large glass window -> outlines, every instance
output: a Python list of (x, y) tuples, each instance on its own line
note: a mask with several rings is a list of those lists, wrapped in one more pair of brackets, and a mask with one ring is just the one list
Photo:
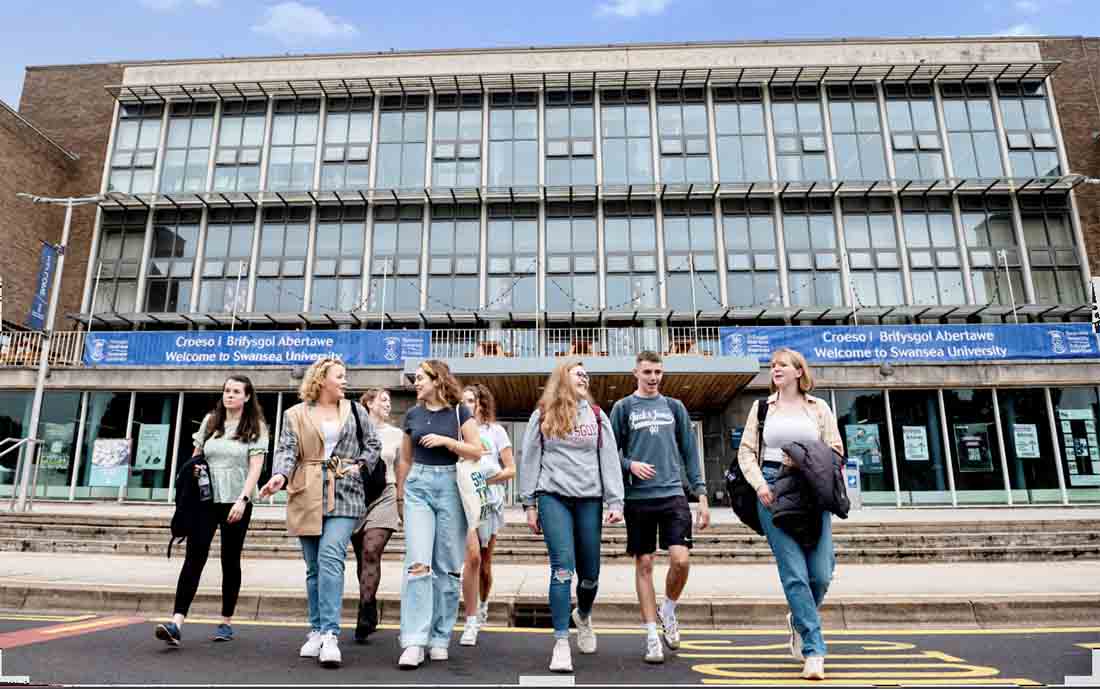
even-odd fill
[(201, 209), (182, 209), (157, 211), (154, 218), (152, 255), (148, 264), (145, 312), (190, 312), (190, 296), (193, 283), (193, 272), (201, 218)]
[(940, 135), (935, 102), (931, 84), (925, 83), (888, 83), (885, 88), (887, 115), (891, 136), (896, 178), (903, 180), (937, 180), (945, 177), (943, 147)]
[(997, 135), (990, 97), (989, 83), (983, 82), (966, 82), (941, 84), (946, 128), (948, 133), (954, 174), (956, 178), (997, 178), (1004, 174), (999, 151)]
[(1042, 82), (999, 82), (998, 87), (1000, 102), (1012, 173), (1016, 178), (1049, 177), (1061, 175), (1055, 135)]
[[(29, 419), (30, 406), (33, 392), (5, 390), (0, 392), (0, 438), (23, 438)], [(0, 485), (7, 485), (9, 488), (16, 483), (15, 474), (19, 451), (15, 451), (0, 457)]]
[(160, 139), (163, 104), (119, 104), (119, 123), (116, 131), (114, 151), (112, 155), (108, 191), (139, 194), (153, 192), (153, 176)]
[(838, 306), (842, 304), (840, 277), (840, 265), (836, 231), (830, 198), (804, 197), (783, 200), (783, 230), (788, 266), (791, 304), (795, 306)]
[(838, 179), (875, 181), (887, 179), (886, 163), (876, 88), (873, 83), (832, 84), (828, 88), (831, 127)]
[(1070, 501), (1096, 502), (1100, 498), (1100, 406), (1097, 396), (1097, 389), (1092, 387), (1083, 388), (1052, 388), (1051, 393), (1054, 404), (1059, 446), (1063, 464), (1063, 473)]
[(892, 452), (889, 441), (884, 393), (880, 390), (836, 390), (835, 395), (838, 427), (845, 446), (847, 459), (858, 462), (863, 503), (889, 505), (895, 503), (895, 480), (892, 467)]
[(718, 87), (714, 92), (719, 182), (756, 182), (770, 179), (762, 87), (758, 85)]
[(275, 101), (267, 185), (269, 189), (279, 191), (293, 190), (299, 191), (312, 189), (319, 122), (320, 100), (315, 98), (293, 100), (289, 99)]
[(661, 183), (709, 183), (711, 179), (707, 115), (704, 88), (666, 89), (662, 88), (657, 91), (661, 174)]
[(327, 105), (321, 180), (321, 190), (364, 189), (369, 186), (369, 163), (373, 118), (373, 97), (351, 97), (329, 98)]
[(503, 311), (534, 312), (538, 310), (537, 278), (538, 272), (538, 208), (536, 204), (494, 204), (489, 206), (488, 237), (488, 278), (487, 309)]
[(902, 504), (938, 503), (943, 504), (951, 501), (946, 471), (946, 461), (937, 392), (933, 390), (891, 390), (890, 395), (894, 440), (894, 452), (897, 462)]
[[(68, 497), (75, 452), (75, 444), (79, 422), (81, 393), (72, 391), (49, 391), (44, 394), (37, 437), (43, 441), (39, 456), (35, 495), (56, 498)], [(8, 454), (14, 458), (19, 450)]]
[(85, 425), (85, 434), (82, 444), (82, 455), (76, 495), (81, 498), (94, 497), (116, 497), (120, 494), (118, 486), (98, 486), (96, 466), (92, 461), (95, 453), (95, 442), (100, 439), (111, 440), (129, 439), (134, 437), (128, 430), (129, 411), (132, 393), (128, 392), (93, 392), (89, 394)]
[(434, 113), (432, 185), (440, 187), (479, 187), (481, 182), (482, 97), (480, 93), (441, 93), (436, 96), (436, 108)]
[(366, 206), (356, 205), (352, 206), (320, 206), (315, 246), (314, 273), (310, 306), (311, 311), (351, 312), (361, 308), (361, 287), (363, 260)]
[(1000, 439), (997, 432), (991, 389), (945, 389), (943, 393), (951, 453), (953, 460), (952, 466), (957, 499), (959, 503), (1007, 503), (1007, 498), (1000, 456)]
[(730, 307), (774, 306), (782, 304), (779, 279), (779, 269), (773, 208), (770, 199), (749, 198), (723, 200), (723, 226), (727, 260), (727, 289)]
[(203, 260), (202, 279), (200, 288), (199, 309), (203, 312), (226, 313), (246, 310), (248, 306), (248, 280), (252, 241), (255, 225), (255, 210), (247, 208), (218, 208), (210, 210)]
[(658, 283), (656, 230), (653, 201), (608, 201), (605, 206), (605, 246), (607, 275), (606, 279), (607, 309), (611, 311), (644, 308), (655, 308), (660, 306), (660, 296)]
[(594, 202), (576, 202), (572, 204), (561, 202), (552, 202), (547, 205), (546, 242), (546, 310), (554, 312), (599, 311), (596, 210)]
[(959, 197), (964, 234), (968, 249), (976, 302), (980, 304), (1011, 304), (1013, 296), (1018, 304), (1026, 301), (1023, 284), (1020, 254), (1012, 224), (1012, 218), (1009, 199), (1005, 196), (982, 196), (964, 195)]
[(172, 103), (167, 136), (165, 158), (160, 187), (163, 193), (205, 191), (208, 166), (212, 141), (212, 129), (215, 104), (209, 101)]
[(595, 185), (595, 161), (593, 92), (589, 90), (572, 91), (551, 91), (546, 94), (545, 118), (546, 154), (546, 184), (551, 186)]
[(716, 237), (713, 204), (707, 200), (670, 200), (663, 203), (663, 230), (667, 279), (668, 308), (673, 310), (694, 313), (700, 310), (718, 310), (722, 308), (717, 269)]
[(649, 92), (643, 88), (623, 90), (607, 90), (601, 92), (601, 124), (602, 138), (603, 182), (608, 185), (625, 185), (653, 183), (653, 175)]
[(843, 216), (845, 243), (848, 256), (849, 279), (854, 297), (858, 306), (890, 306), (904, 304), (905, 298), (903, 289), (893, 203), (892, 197), (869, 196), (864, 198), (847, 198), (843, 200)]
[(370, 312), (419, 312), (421, 295), (423, 291), (420, 279), (420, 263), (424, 208), (417, 205), (376, 206), (374, 214), (371, 272), (368, 302)]
[(1030, 261), (1037, 302), (1044, 304), (1083, 304), (1086, 300), (1086, 294), (1080, 271), (1079, 255), (1072, 231), (1067, 196), (1063, 194), (1025, 195), (1018, 196), (1021, 209), (1024, 234)]
[(532, 186), (538, 185), (538, 95), (534, 92), (497, 92), (491, 94), (490, 104), (489, 187)]
[(423, 94), (413, 94), (399, 95), (394, 94), (382, 96), (380, 119), (377, 180), (376, 187), (383, 189), (410, 189), (423, 188), (425, 179), (425, 163), (427, 128), (427, 96)]
[(1014, 502), (1031, 503), (1052, 503), (1061, 501), (1053, 449), (1054, 441), (1051, 433), (1045, 397), (1043, 390), (1033, 388), (1029, 389), (998, 389), (997, 394), (1002, 424), (1010, 481)]
[(949, 198), (945, 196), (929, 196), (925, 197), (903, 196), (901, 200), (903, 211), (902, 215), (906, 249), (909, 255), (910, 271), (914, 303), (921, 305), (952, 305), (965, 304), (967, 300), (955, 227)]
[(267, 101), (263, 99), (251, 99), (246, 101), (230, 101), (223, 103), (219, 129), (214, 182), (213, 191), (255, 191), (259, 190), (261, 157), (264, 140)]
[[(132, 468), (127, 493), (127, 498), (141, 500), (167, 499), (171, 471), (172, 441), (175, 430), (179, 397), (178, 393), (139, 393), (135, 397), (132, 457)], [(157, 434), (150, 433), (142, 440), (142, 429), (147, 426), (156, 427)]]
[(476, 204), (433, 205), (429, 244), (428, 311), (473, 311), (479, 308), (480, 206)]
[(776, 154), (779, 181), (808, 181), (827, 180), (829, 176), (819, 87), (815, 85), (776, 84), (771, 86), (773, 128), (775, 137)]
[(137, 280), (143, 252), (147, 211), (105, 211), (103, 216), (97, 273), (96, 295), (94, 312), (115, 312), (128, 313), (136, 310)]
[(260, 240), (255, 291), (254, 312), (296, 312), (303, 309), (304, 299), (305, 266), (307, 257), (310, 208), (306, 207), (265, 208)]

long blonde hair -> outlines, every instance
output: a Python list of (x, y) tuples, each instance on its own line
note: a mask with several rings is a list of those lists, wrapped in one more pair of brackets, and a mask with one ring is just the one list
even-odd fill
[[(556, 367), (548, 379), (538, 405), (541, 417), (540, 427), (545, 437), (552, 438), (564, 438), (574, 431), (579, 397), (568, 375), (572, 369), (583, 364), (579, 358), (567, 358)], [(591, 397), (587, 394), (583, 397), (591, 404)]]

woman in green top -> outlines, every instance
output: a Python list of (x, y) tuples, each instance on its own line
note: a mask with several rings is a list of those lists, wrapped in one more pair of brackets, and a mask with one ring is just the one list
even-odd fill
[(247, 376), (233, 375), (225, 381), (221, 398), (214, 410), (206, 416), (194, 436), (194, 457), (202, 453), (209, 467), (212, 501), (200, 503), (203, 509), (196, 523), (196, 531), (186, 540), (186, 555), (178, 580), (172, 622), (155, 626), (156, 637), (175, 647), (181, 644), (181, 629), (196, 592), (215, 532), (221, 529), (222, 601), (222, 621), (212, 639), (216, 641), (231, 641), (234, 635), (231, 623), (241, 585), (241, 554), (252, 511), (252, 502), (268, 448), (268, 431), (251, 382)]

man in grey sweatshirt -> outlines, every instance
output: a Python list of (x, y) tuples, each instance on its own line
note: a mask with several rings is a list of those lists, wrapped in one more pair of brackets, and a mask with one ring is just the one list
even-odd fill
[[(624, 514), (627, 532), (627, 553), (635, 558), (636, 587), (647, 637), (645, 660), (650, 663), (663, 663), (664, 649), (656, 632), (659, 618), (665, 641), (671, 650), (679, 648), (680, 637), (674, 608), (688, 580), (693, 520), (681, 481), (681, 467), (686, 474), (691, 490), (698, 498), (698, 529), (706, 529), (710, 520), (705, 484), (702, 478), (698, 448), (687, 410), (681, 401), (661, 395), (659, 389), (663, 374), (661, 356), (651, 350), (638, 354), (634, 371), (638, 389), (631, 395), (616, 402), (611, 413), (611, 423), (621, 455), (622, 469), (626, 477)], [(660, 548), (668, 550), (670, 559), (663, 604), (658, 612), (653, 581), (654, 556), (660, 534)]]

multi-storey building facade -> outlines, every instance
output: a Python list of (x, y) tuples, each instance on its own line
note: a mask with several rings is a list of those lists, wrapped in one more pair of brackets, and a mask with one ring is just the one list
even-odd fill
[[(1088, 319), (1089, 279), (1100, 257), (1099, 196), (1087, 180), (1100, 172), (1100, 105), (1093, 100), (1098, 40), (1077, 38), (759, 43), (406, 53), (124, 64), (107, 88), (115, 113), (97, 123), (105, 158), (101, 177), (89, 182), (101, 193), (73, 329), (87, 331), (430, 330), (431, 354), (450, 360), (461, 377), (493, 385), (515, 436), (520, 434), (554, 356), (580, 354), (597, 375), (593, 390), (605, 405), (631, 391), (633, 355), (647, 348), (668, 354), (667, 393), (684, 399), (698, 423), (710, 492), (718, 493), (742, 417), (767, 381), (757, 362), (731, 355), (722, 328), (918, 325), (1061, 324)], [(1096, 501), (1100, 496), (1099, 359), (896, 364), (888, 357), (858, 365), (823, 358), (818, 381), (854, 444), (869, 433), (876, 450), (862, 471), (865, 500), (893, 505)], [(131, 475), (124, 496), (167, 500), (174, 465), (229, 369), (164, 367), (118, 370), (84, 365), (82, 334), (74, 334), (51, 379), (45, 417), (63, 450), (38, 479), (40, 495), (84, 497), (120, 493), (91, 486), (92, 445), (99, 438), (138, 438), (137, 424), (167, 425), (171, 439), (164, 462)], [(294, 400), (294, 369), (270, 366), (254, 372), (271, 425)], [(26, 371), (0, 370), (9, 436), (18, 433), (31, 379)], [(401, 366), (352, 368), (353, 385), (406, 385)]]

